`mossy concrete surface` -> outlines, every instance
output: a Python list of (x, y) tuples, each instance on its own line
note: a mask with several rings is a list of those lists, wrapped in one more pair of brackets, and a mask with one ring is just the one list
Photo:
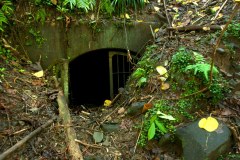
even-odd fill
[[(78, 22), (74, 21), (68, 27), (61, 22), (47, 22), (43, 25), (39, 25), (38, 28), (40, 35), (46, 40), (40, 46), (36, 39), (40, 37), (29, 36), (25, 36), (28, 38), (22, 40), (22, 43), (25, 44), (29, 41), (32, 41), (31, 45), (26, 45), (25, 50), (29, 56), (32, 61), (38, 61), (40, 56), (43, 68), (47, 68), (48, 66), (56, 64), (60, 59), (67, 59), (72, 60), (80, 55), (84, 54), (88, 52), (100, 49), (128, 49), (133, 52), (138, 53), (144, 51), (144, 47), (148, 44), (149, 40), (153, 39), (150, 27), (150, 25), (153, 29), (161, 27), (161, 23), (156, 21), (152, 22), (126, 22), (126, 24), (115, 21), (106, 21), (99, 23), (95, 26), (89, 24), (89, 22)], [(23, 35), (27, 35), (27, 33), (23, 33)], [(126, 25), (126, 33), (125, 31), (125, 27)]]

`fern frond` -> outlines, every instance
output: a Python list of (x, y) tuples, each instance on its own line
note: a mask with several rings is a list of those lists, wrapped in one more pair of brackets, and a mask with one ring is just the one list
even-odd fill
[(202, 56), (204, 55), (202, 55), (197, 52), (193, 52), (195, 63), (204, 63), (205, 62), (205, 58)]
[[(202, 63), (197, 63), (199, 64), (189, 65), (185, 68), (185, 71), (189, 70), (193, 70), (194, 71), (194, 75), (196, 75), (198, 73), (202, 73), (206, 80), (209, 81), (208, 75), (211, 69), (211, 65), (210, 64)], [(213, 74), (217, 74), (218, 72), (217, 68), (214, 66), (213, 67)]]
[(70, 5), (70, 9), (73, 9), (74, 5), (75, 7), (77, 2), (75, 1), (77, 0), (65, 0), (63, 3), (64, 7), (65, 6), (69, 4)]
[(7, 15), (11, 15), (9, 14), (13, 13), (13, 6), (11, 1), (10, 0), (7, 0), (3, 1), (3, 6), (1, 7), (1, 11)]
[(3, 23), (8, 24), (8, 22), (7, 18), (4, 13), (0, 10), (0, 31), (4, 31), (3, 27)]

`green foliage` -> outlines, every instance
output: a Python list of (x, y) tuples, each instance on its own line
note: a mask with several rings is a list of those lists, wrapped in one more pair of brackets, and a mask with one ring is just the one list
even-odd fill
[(11, 0), (4, 0), (6, 1), (2, 1), (2, 7), (0, 9), (0, 31), (3, 32), (5, 27), (5, 25), (9, 24), (8, 19), (11, 15), (13, 12), (13, 8)]
[(194, 62), (194, 58), (192, 56), (191, 52), (187, 51), (184, 47), (180, 47), (178, 51), (172, 56), (171, 67), (172, 72), (177, 72), (181, 73), (185, 72), (185, 68), (189, 65)]
[(64, 0), (63, 5), (63, 6), (67, 6), (69, 5), (71, 10), (75, 9), (73, 8), (75, 7), (79, 9), (83, 9), (86, 13), (87, 12), (91, 10), (93, 10), (94, 5), (95, 7), (95, 2), (97, 1), (93, 0)]
[(3, 24), (8, 24), (8, 21), (6, 17), (2, 11), (0, 9), (0, 31), (4, 31), (3, 26)]
[[(185, 69), (185, 71), (189, 70), (193, 70), (194, 71), (194, 75), (197, 75), (197, 73), (203, 74), (201, 75), (204, 76), (207, 81), (209, 81), (208, 74), (209, 74), (211, 69), (211, 65), (210, 64), (202, 63), (198, 63), (193, 65), (188, 65)], [(213, 74), (217, 74), (218, 72), (217, 68), (214, 66), (213, 67)]]
[(5, 62), (5, 63), (9, 63), (9, 61), (14, 60), (16, 60), (16, 58), (12, 56), (11, 51), (10, 50), (5, 48), (1, 45), (0, 46), (0, 55), (6, 57)]
[[(34, 37), (37, 44), (39, 48), (41, 47), (46, 40), (41, 36), (41, 32), (36, 30), (32, 28), (29, 30), (29, 33)], [(28, 44), (31, 45), (31, 43)]]
[(236, 38), (239, 39), (240, 39), (240, 22), (234, 21), (229, 24), (226, 32), (224, 32), (224, 37), (226, 40), (226, 38), (231, 36)]
[[(162, 137), (161, 136), (167, 133), (173, 133), (175, 130), (173, 124), (178, 121), (169, 114), (175, 114), (172, 112), (173, 107), (170, 105), (168, 101), (164, 100), (159, 100), (154, 103), (154, 107), (148, 110), (145, 116), (145, 121), (144, 119), (143, 127), (138, 144), (141, 146), (144, 146), (148, 140), (150, 140), (154, 138), (158, 139)], [(168, 113), (168, 115), (166, 114), (164, 113)]]
[(143, 57), (142, 57), (140, 61), (138, 61), (136, 70), (133, 73), (131, 77), (137, 81), (137, 87), (142, 87), (146, 85), (147, 83), (148, 77), (154, 70), (155, 72), (154, 64), (156, 64), (157, 59), (151, 59), (149, 58), (155, 51), (157, 47), (156, 45), (152, 45), (147, 47)]
[(112, 15), (112, 14), (115, 10), (114, 6), (112, 4), (111, 0), (101, 0), (100, 3), (100, 9), (104, 12), (105, 12), (110, 15)]
[(42, 24), (44, 24), (46, 19), (46, 15), (47, 15), (45, 10), (46, 9), (42, 8), (38, 10), (35, 15), (35, 19), (38, 23), (39, 20)]
[(132, 73), (133, 78), (139, 78), (146, 75), (146, 70), (142, 68), (137, 68), (133, 73), (133, 75)]
[[(196, 92), (207, 86), (209, 82), (209, 75), (211, 68), (211, 64), (207, 63), (203, 56), (196, 52), (194, 52), (187, 50), (183, 48), (180, 48), (172, 58), (171, 67), (171, 79), (173, 83), (178, 83), (178, 84), (175, 84), (175, 88), (181, 88), (181, 90), (177, 90), (182, 92), (180, 96), (186, 96)], [(209, 87), (209, 90), (205, 95), (202, 93), (195, 95), (194, 96), (195, 101), (200, 100), (200, 98), (207, 97), (210, 103), (213, 104), (217, 103), (218, 101), (222, 99), (224, 93), (226, 93), (227, 84), (224, 81), (219, 72), (217, 68), (213, 66), (213, 81)], [(183, 83), (179, 84), (179, 80), (178, 76), (179, 78), (180, 76)]]
[(137, 82), (137, 86), (139, 87), (143, 87), (147, 82), (147, 78), (145, 77), (141, 77)]

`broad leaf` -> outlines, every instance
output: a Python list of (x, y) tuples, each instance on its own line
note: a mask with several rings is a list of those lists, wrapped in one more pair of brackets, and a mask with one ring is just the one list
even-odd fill
[(141, 87), (147, 82), (147, 78), (146, 77), (142, 77), (138, 80), (137, 85), (137, 86)]
[(148, 140), (151, 140), (155, 135), (156, 130), (155, 125), (155, 123), (152, 123), (148, 131)]
[(155, 115), (153, 116), (152, 116), (150, 120), (150, 124), (151, 124), (156, 120), (157, 116)]
[(145, 70), (141, 68), (137, 68), (132, 75), (134, 79), (135, 78), (139, 78), (145, 75), (146, 73), (146, 71)]
[(175, 118), (170, 115), (167, 115), (161, 112), (162, 111), (157, 111), (157, 115), (158, 114), (160, 118), (171, 120), (175, 120)]
[(164, 125), (160, 122), (157, 120), (155, 120), (155, 123), (159, 129), (162, 133), (167, 133), (168, 132)]

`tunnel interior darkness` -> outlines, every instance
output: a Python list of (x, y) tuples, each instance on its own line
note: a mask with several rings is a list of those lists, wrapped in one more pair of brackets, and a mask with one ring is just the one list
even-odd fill
[(70, 105), (74, 106), (85, 105), (103, 105), (105, 99), (112, 99), (118, 92), (118, 88), (123, 87), (132, 71), (132, 65), (127, 61), (126, 50), (112, 49), (100, 49), (102, 50), (97, 50), (89, 52), (79, 56), (73, 60), (69, 64), (69, 101)]

